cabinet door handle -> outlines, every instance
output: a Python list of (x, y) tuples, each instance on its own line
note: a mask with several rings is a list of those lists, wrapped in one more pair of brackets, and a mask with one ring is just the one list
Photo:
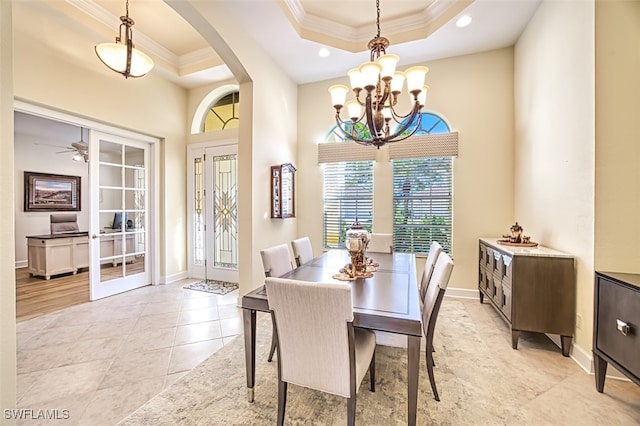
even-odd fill
[(623, 321), (619, 320), (616, 320), (617, 324), (617, 329), (622, 335), (627, 336), (630, 330), (630, 328), (628, 324)]

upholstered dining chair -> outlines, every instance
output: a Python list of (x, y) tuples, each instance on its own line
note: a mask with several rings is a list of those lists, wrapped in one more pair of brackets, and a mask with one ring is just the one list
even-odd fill
[(293, 240), (291, 243), (295, 260), (298, 267), (308, 262), (314, 258), (311, 242), (308, 236)]
[(437, 260), (439, 256), (442, 251), (442, 247), (437, 241), (433, 241), (430, 246), (429, 252), (425, 264), (424, 269), (420, 283), (420, 298), (421, 302), (424, 302), (424, 297), (435, 266)]
[(370, 391), (375, 392), (375, 335), (372, 331), (355, 328), (350, 285), (345, 283), (325, 283), (309, 282), (278, 278), (266, 278), (266, 289), (274, 327), (278, 342), (278, 402), (277, 425), (284, 425), (288, 383), (340, 396), (347, 398), (347, 425), (355, 425), (356, 403), (357, 391), (368, 369), (370, 373)]
[[(279, 277), (294, 269), (289, 248), (286, 244), (280, 244), (260, 251), (262, 261), (265, 274), (265, 277)], [(277, 344), (277, 340), (275, 332), (272, 337), (272, 342), (268, 358), (268, 362), (271, 362), (273, 358)]]
[(392, 253), (393, 247), (393, 238), (392, 234), (388, 233), (372, 233), (370, 236), (370, 240), (367, 248), (367, 252), (388, 253)]
[(433, 354), (434, 350), (433, 341), (435, 326), (438, 314), (452, 271), (454, 265), (450, 256), (446, 252), (441, 252), (437, 260), (430, 280), (426, 290), (422, 313), (422, 318), (423, 330), (426, 340), (426, 361), (429, 378), (435, 400), (440, 401), (435, 381), (433, 370), (434, 365)]

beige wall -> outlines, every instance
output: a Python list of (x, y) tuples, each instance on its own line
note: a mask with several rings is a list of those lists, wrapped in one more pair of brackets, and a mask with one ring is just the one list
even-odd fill
[[(2, 209), (0, 209), (0, 223), (7, 224), (13, 224), (14, 204), (13, 145), (13, 71), (12, 56), (13, 52), (12, 41), (12, 2), (6, 1), (0, 1), (0, 197), (2, 201)], [(0, 351), (0, 405), (2, 409), (15, 407), (16, 393), (16, 329), (14, 255), (14, 226), (2, 226), (0, 230), (0, 294), (0, 343), (2, 347)], [(9, 420), (3, 420), (3, 424), (14, 424)]]
[[(425, 110), (435, 112), (445, 117), (453, 130), (460, 132), (459, 156), (454, 160), (454, 217), (453, 254), (456, 264), (449, 288), (461, 290), (460, 294), (477, 297), (477, 264), (478, 238), (484, 236), (498, 236), (508, 231), (513, 221), (513, 49), (507, 48), (488, 52), (425, 63), (430, 69), (427, 79), (430, 89)], [(297, 234), (311, 236), (316, 254), (322, 251), (322, 169), (317, 163), (317, 146), (334, 123), (328, 88), (331, 84), (349, 84), (346, 78), (303, 85), (299, 88), (298, 105), (298, 149), (297, 164), (299, 218)], [(374, 230), (381, 232), (391, 232), (392, 205), (391, 164), (388, 160), (387, 147), (380, 150), (374, 169), (374, 181), (376, 201), (374, 208)], [(394, 53), (391, 45), (389, 52)]]
[[(94, 40), (83, 33), (66, 26), (63, 20), (42, 20), (38, 15), (38, 7), (47, 7), (45, 2), (16, 2), (14, 6), (15, 75), (14, 84), (15, 97), (28, 102), (38, 104), (163, 139), (160, 149), (160, 191), (159, 195), (161, 208), (160, 269), (161, 278), (171, 280), (171, 276), (178, 276), (186, 271), (186, 201), (184, 195), (186, 186), (185, 159), (185, 149), (188, 120), (186, 114), (187, 91), (153, 72), (141, 79), (128, 79), (106, 68), (93, 53)], [(80, 58), (76, 61), (64, 52), (49, 51), (41, 40), (47, 38), (50, 34), (56, 34), (67, 43), (76, 43), (87, 52), (87, 58)]]
[(586, 352), (590, 352), (593, 304), (594, 188), (594, 14), (593, 1), (573, 2), (544, 1), (515, 47), (515, 146), (515, 210), (516, 218), (533, 241), (552, 248), (573, 254), (577, 260), (577, 314), (582, 316), (582, 327), (576, 330), (575, 343)]
[(263, 284), (264, 273), (259, 253), (260, 249), (281, 243), (287, 243), (295, 237), (296, 219), (270, 219), (270, 165), (296, 161), (297, 87), (260, 47), (257, 43), (235, 25), (234, 17), (222, 5), (203, 2), (172, 2), (168, 3), (203, 35), (228, 65), (240, 85), (240, 125), (238, 130), (239, 188), (239, 275), (240, 295)]
[(640, 1), (615, 2), (596, 1), (595, 36), (596, 54), (595, 58), (596, 82), (596, 147), (595, 182), (596, 188), (595, 219), (595, 270), (640, 273), (640, 216), (640, 121), (638, 117), (638, 101), (640, 94)]

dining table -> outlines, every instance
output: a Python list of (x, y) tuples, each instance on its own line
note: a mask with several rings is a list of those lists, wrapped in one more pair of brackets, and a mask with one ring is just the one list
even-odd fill
[[(366, 329), (398, 334), (407, 336), (407, 425), (415, 426), (416, 422), (421, 336), (422, 332), (419, 296), (416, 270), (415, 255), (410, 253), (366, 253), (375, 269), (369, 277), (346, 281), (333, 278), (351, 261), (347, 250), (330, 250), (280, 277), (282, 278), (321, 283), (349, 282), (351, 286), (354, 317), (353, 326)], [(264, 284), (241, 297), (241, 306), (243, 314), (246, 370), (246, 375), (249, 403), (254, 401), (256, 334), (256, 315), (258, 311), (269, 312), (268, 299)]]

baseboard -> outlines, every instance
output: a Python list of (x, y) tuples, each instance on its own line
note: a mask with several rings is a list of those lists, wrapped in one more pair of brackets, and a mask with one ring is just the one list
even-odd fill
[(188, 271), (183, 271), (178, 273), (170, 275), (165, 276), (161, 276), (158, 283), (161, 284), (168, 284), (184, 279), (189, 278), (189, 274)]
[(15, 261), (15, 269), (25, 268), (28, 267), (28, 260), (25, 260), (21, 261)]
[(454, 288), (448, 287), (445, 293), (445, 296), (453, 297), (458, 298), (470, 299), (479, 300), (479, 289), (469, 290), (471, 289)]

